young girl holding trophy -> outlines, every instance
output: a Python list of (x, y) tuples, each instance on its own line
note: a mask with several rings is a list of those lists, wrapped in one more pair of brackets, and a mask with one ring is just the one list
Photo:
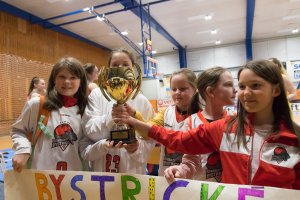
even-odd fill
[[(99, 88), (94, 89), (89, 96), (87, 106), (82, 120), (82, 124), (85, 131), (86, 137), (81, 144), (82, 150), (82, 157), (91, 162), (93, 171), (123, 173), (130, 173), (145, 174), (147, 161), (151, 150), (155, 145), (155, 141), (148, 141), (138, 138), (133, 138), (125, 137), (131, 135), (132, 129), (128, 128), (124, 130), (113, 130), (115, 126), (120, 124), (114, 122), (111, 115), (112, 108), (115, 103), (105, 98), (109, 96), (119, 102), (124, 103), (128, 99), (127, 104), (130, 105), (141, 112), (143, 118), (148, 119), (152, 118), (154, 114), (152, 106), (148, 100), (142, 94), (138, 93), (134, 99), (130, 99), (132, 92), (137, 91), (139, 86), (134, 84), (139, 77), (134, 77), (133, 68), (136, 64), (131, 53), (125, 49), (121, 48), (112, 52), (108, 62), (109, 69), (105, 70), (101, 69), (99, 80)], [(137, 113), (129, 113), (133, 116)], [(123, 124), (117, 127), (124, 127)], [(125, 145), (124, 142), (130, 142)]]
[(200, 124), (197, 128), (184, 132), (169, 130), (156, 126), (152, 126), (137, 120), (131, 117), (126, 112), (120, 113), (119, 118), (122, 122), (132, 124), (145, 137), (150, 137), (175, 150), (191, 154), (202, 154), (214, 151), (219, 151), (223, 168), (222, 181), (224, 183), (258, 185), (294, 189), (300, 189), (300, 158), (299, 143), (300, 139), (299, 128), (292, 120), (290, 115), (288, 102), (285, 91), (283, 80), (280, 72), (276, 65), (270, 61), (263, 60), (249, 62), (239, 70), (238, 74), (239, 84), (238, 97), (239, 99), (237, 116), (232, 116), (207, 124)]
[[(188, 109), (193, 96), (196, 92), (196, 76), (194, 72), (188, 69), (182, 69), (175, 72), (171, 75), (170, 81), (171, 95), (174, 104), (165, 109), (160, 110), (158, 114), (154, 118), (147, 122), (148, 123), (153, 125), (162, 126), (169, 129), (176, 130), (185, 130), (186, 128), (184, 125), (184, 120), (189, 116)], [(178, 152), (172, 151), (171, 149), (161, 145), (161, 150), (159, 166), (159, 175), (163, 175), (165, 169), (171, 166), (180, 164), (181, 160), (183, 154)], [(120, 108), (114, 107), (113, 112), (113, 116), (118, 119), (118, 110), (123, 110)], [(134, 109), (128, 106), (124, 109), (129, 113), (135, 112)], [(146, 119), (142, 121), (147, 121)]]

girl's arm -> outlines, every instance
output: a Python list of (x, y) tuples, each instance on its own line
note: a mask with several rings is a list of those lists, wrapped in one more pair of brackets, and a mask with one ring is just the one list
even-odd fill
[(294, 168), (296, 176), (296, 177), (295, 181), (293, 185), (293, 189), (300, 190), (300, 163), (298, 163)]
[(32, 149), (31, 147), (31, 143), (28, 138), (28, 136), (30, 132), (32, 133), (36, 131), (38, 112), (39, 112), (39, 98), (32, 98), (31, 100), (27, 101), (20, 115), (14, 124), (12, 125), (11, 130), (11, 137), (13, 142), (13, 146), (12, 148), (16, 151), (14, 156), (12, 160), (14, 170), (21, 172), (24, 167), (25, 167), (28, 160), (31, 154)]
[(154, 147), (156, 143), (154, 140), (149, 140), (137, 139), (138, 143), (138, 148), (133, 152), (128, 152), (129, 157), (130, 157), (137, 162), (142, 163), (146, 163), (150, 154), (151, 151)]
[(82, 158), (87, 161), (94, 161), (98, 160), (103, 159), (103, 158), (107, 152), (110, 144), (108, 143), (110, 142), (105, 139), (103, 139), (96, 142), (94, 142), (87, 137), (85, 136), (84, 138), (83, 136), (79, 142), (79, 151)]
[(214, 151), (218, 150), (225, 131), (225, 118), (208, 124), (201, 124), (195, 129), (190, 130), (185, 132), (171, 130), (156, 126), (152, 126), (146, 123), (137, 120), (131, 117), (125, 115), (121, 115), (120, 120), (125, 123), (132, 125), (143, 137), (150, 137), (156, 140), (167, 147), (173, 150), (188, 154), (205, 154)]
[(166, 178), (169, 183), (171, 183), (175, 181), (175, 178), (180, 178), (191, 179), (195, 176), (196, 172), (200, 169), (200, 163), (201, 161), (199, 155), (192, 155), (184, 154), (181, 162), (180, 165), (175, 166), (171, 166), (164, 171), (165, 178)]
[(84, 115), (82, 117), (82, 122), (81, 120), (82, 125), (85, 135), (95, 142), (96, 141), (103, 139), (110, 138), (110, 131), (114, 123), (111, 116), (111, 103), (106, 100), (102, 94), (99, 88), (97, 88), (93, 90), (92, 91), (88, 98), (88, 103), (85, 109)]

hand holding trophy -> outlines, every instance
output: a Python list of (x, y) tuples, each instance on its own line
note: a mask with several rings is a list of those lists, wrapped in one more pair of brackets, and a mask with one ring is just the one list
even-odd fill
[[(134, 67), (128, 66), (119, 65), (111, 67), (101, 67), (99, 75), (99, 85), (100, 89), (104, 96), (108, 101), (115, 100), (117, 104), (123, 104), (127, 102), (130, 98), (134, 99), (138, 93), (140, 88), (142, 79), (141, 75), (142, 73), (140, 68), (136, 63), (132, 66)], [(112, 129), (110, 133), (111, 140), (116, 144), (120, 141), (123, 143), (131, 143), (136, 141), (135, 131), (130, 125), (120, 123), (116, 123)]]

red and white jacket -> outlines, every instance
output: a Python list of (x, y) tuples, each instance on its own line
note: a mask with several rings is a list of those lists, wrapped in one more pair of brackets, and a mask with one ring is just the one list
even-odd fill
[(239, 148), (235, 138), (236, 122), (227, 136), (226, 130), (229, 117), (207, 124), (201, 124), (195, 129), (189, 130), (186, 132), (167, 130), (161, 127), (153, 126), (149, 132), (149, 136), (166, 146), (174, 150), (189, 154), (203, 154), (219, 150), (223, 169), (222, 183), (243, 184), (268, 186), (300, 190), (300, 152), (298, 147), (299, 143), (296, 135), (289, 131), (290, 130), (282, 122), (279, 127), (279, 133), (275, 135), (271, 133), (265, 140), (260, 148), (259, 157), (259, 166), (252, 180), (251, 179), (251, 167), (253, 140), (253, 132), (247, 123), (245, 125), (245, 133), (247, 141), (247, 149), (240, 143)]

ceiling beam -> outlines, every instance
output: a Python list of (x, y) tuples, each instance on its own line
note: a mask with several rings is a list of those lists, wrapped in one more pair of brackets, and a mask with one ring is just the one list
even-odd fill
[[(63, 14), (56, 16), (55, 16), (41, 20), (36, 21), (32, 21), (33, 24), (37, 23), (41, 23), (55, 19), (61, 18), (77, 14), (82, 13), (87, 11), (83, 9), (85, 8), (78, 10)], [(93, 9), (98, 9), (98, 8), (107, 6), (117, 3), (119, 3), (119, 0), (114, 0), (116, 1), (105, 3), (106, 4), (102, 4), (94, 6), (93, 5)]]
[(252, 41), (253, 23), (254, 19), (255, 5), (255, 0), (247, 0), (247, 4), (246, 11), (247, 11), (246, 18), (246, 38), (245, 42), (246, 50), (246, 55), (247, 61), (249, 61), (253, 59)]
[[(148, 15), (147, 11), (143, 8), (141, 12), (143, 13), (140, 13), (140, 9), (138, 7), (136, 8), (132, 8), (131, 11), (140, 18), (141, 18), (141, 14), (144, 14), (142, 15), (146, 17), (142, 19), (145, 20), (149, 20), (147, 19), (149, 16), (150, 20), (150, 26), (154, 29), (170, 42), (177, 48), (180, 49), (184, 49), (180, 43), (175, 39), (174, 39), (172, 35), (167, 32), (153, 17)], [(140, 5), (134, 0), (127, 0), (119, 2), (126, 8), (129, 7), (135, 7)], [(160, 1), (157, 2), (163, 2), (168, 1), (170, 0), (162, 0)]]

